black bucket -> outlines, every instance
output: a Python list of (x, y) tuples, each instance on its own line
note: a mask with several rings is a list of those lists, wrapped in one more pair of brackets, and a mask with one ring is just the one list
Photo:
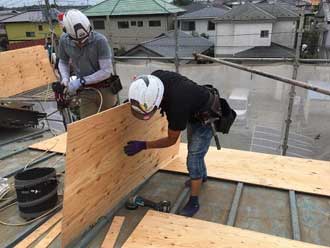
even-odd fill
[(58, 183), (56, 177), (56, 172), (54, 168), (49, 168), (45, 167), (43, 168), (35, 168), (26, 170), (15, 175), (15, 186), (17, 197), (18, 206), (21, 217), (25, 219), (32, 219), (37, 217), (48, 211), (56, 206), (58, 199), (57, 191), (57, 187)]

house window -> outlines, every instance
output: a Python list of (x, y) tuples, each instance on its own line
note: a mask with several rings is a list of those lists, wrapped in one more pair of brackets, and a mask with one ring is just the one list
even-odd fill
[(139, 21), (137, 22), (138, 26), (139, 27), (143, 27), (143, 21)]
[(131, 26), (136, 26), (137, 25), (136, 21), (131, 21)]
[(93, 23), (94, 29), (100, 29), (104, 30), (105, 28), (105, 22), (102, 20), (94, 20)]
[(128, 29), (129, 27), (129, 22), (127, 21), (119, 21), (118, 24), (118, 29)]
[(208, 31), (216, 30), (215, 29), (215, 23), (211, 21), (208, 21)]
[(183, 20), (181, 29), (184, 31), (195, 31), (195, 21), (184, 21)]
[(160, 27), (161, 25), (161, 21), (159, 20), (152, 20), (150, 21), (149, 22), (149, 27)]
[(35, 32), (26, 32), (26, 37), (35, 37)]
[(39, 31), (43, 31), (43, 25), (38, 25), (38, 29)]
[(268, 38), (269, 36), (269, 30), (261, 30), (260, 35), (261, 38)]

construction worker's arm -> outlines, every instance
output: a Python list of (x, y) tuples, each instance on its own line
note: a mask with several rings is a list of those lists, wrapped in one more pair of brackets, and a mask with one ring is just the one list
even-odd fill
[(99, 70), (98, 70), (92, 74), (87, 76), (84, 76), (85, 83), (86, 85), (93, 84), (103, 81), (109, 78), (113, 72), (112, 59), (112, 54), (111, 49), (108, 42), (105, 37), (104, 39), (100, 39), (97, 41), (95, 49), (97, 50), (98, 58)]
[(168, 136), (164, 138), (159, 139), (154, 141), (150, 141), (146, 142), (146, 147), (147, 149), (160, 148), (164, 148), (169, 147), (175, 144), (180, 136), (181, 131), (176, 131), (169, 129), (168, 130)]
[(154, 141), (147, 141), (149, 142), (143, 141), (129, 141), (125, 147), (124, 146), (124, 151), (128, 156), (132, 156), (138, 153), (143, 150), (147, 149), (160, 148), (165, 148), (174, 145), (180, 136), (181, 131), (176, 131), (169, 129), (168, 130), (168, 136)]

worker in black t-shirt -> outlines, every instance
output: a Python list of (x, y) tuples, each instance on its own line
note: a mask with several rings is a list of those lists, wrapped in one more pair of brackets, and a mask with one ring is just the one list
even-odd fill
[(136, 117), (143, 120), (149, 120), (159, 108), (165, 113), (168, 121), (168, 133), (167, 137), (152, 141), (131, 141), (125, 146), (124, 151), (128, 156), (132, 156), (145, 149), (164, 148), (174, 145), (177, 141), (181, 132), (187, 128), (188, 144), (188, 152), (187, 163), (190, 179), (186, 182), (186, 186), (191, 186), (191, 195), (189, 200), (181, 212), (182, 215), (189, 216), (193, 216), (199, 209), (199, 204), (198, 197), (201, 185), (207, 178), (207, 172), (204, 159), (210, 145), (212, 135), (212, 131), (211, 127), (203, 124), (194, 117), (209, 108), (210, 93), (206, 88), (197, 84), (185, 77), (177, 73), (168, 71), (158, 70), (149, 75), (138, 76), (132, 83), (129, 90), (129, 99), (131, 106), (132, 114)]

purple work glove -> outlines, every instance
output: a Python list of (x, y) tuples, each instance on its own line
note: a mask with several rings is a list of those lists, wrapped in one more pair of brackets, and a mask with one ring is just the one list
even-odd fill
[(125, 147), (124, 146), (124, 151), (128, 156), (132, 156), (147, 148), (146, 146), (146, 142), (144, 141), (129, 141)]

